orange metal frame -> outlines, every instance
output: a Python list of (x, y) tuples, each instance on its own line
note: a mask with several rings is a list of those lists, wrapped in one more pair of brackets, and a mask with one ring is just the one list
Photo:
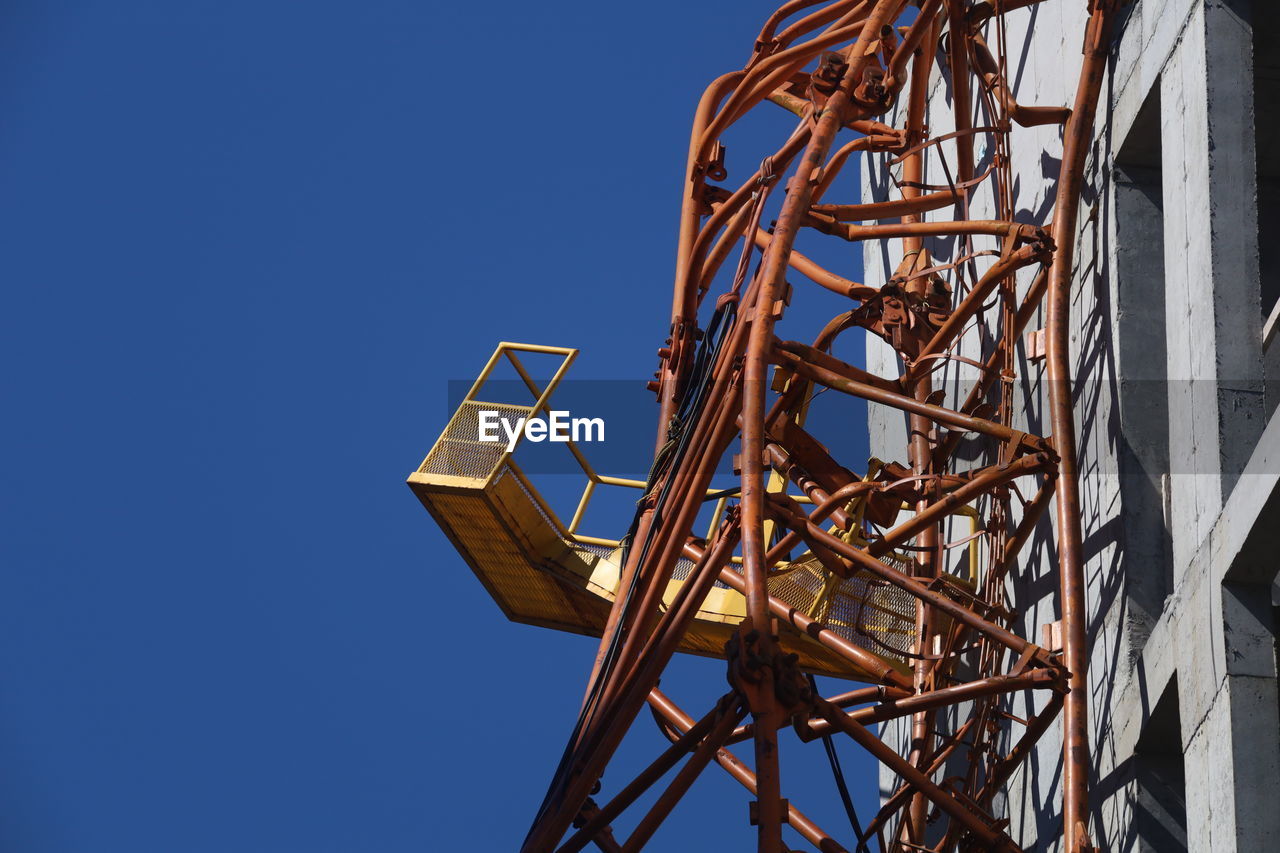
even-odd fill
[[(1021, 850), (994, 809), (997, 795), (1051, 725), (1062, 727), (1064, 850), (1089, 851), (1085, 598), (1068, 343), (1071, 273), (1082, 180), (1116, 4), (1107, 0), (1063, 0), (1088, 18), (1075, 105), (1018, 105), (1007, 80), (1004, 15), (1040, 0), (790, 0), (766, 21), (745, 67), (714, 80), (696, 110), (683, 195), (671, 329), (654, 384), (661, 410), (654, 470), (620, 556), (621, 575), (579, 719), (524, 845), (525, 851), (640, 850), (703, 769), (714, 760), (751, 792), (760, 853), (782, 853), (784, 824), (821, 850)], [(912, 597), (917, 609), (909, 675), (862, 647), (833, 640), (817, 613), (801, 613), (770, 596), (769, 579), (795, 548), (805, 548), (833, 579), (865, 574)], [(840, 734), (860, 745), (899, 779), (879, 811), (842, 840), (816, 826), (782, 795), (779, 732), (789, 726), (803, 742)], [(658, 679), (716, 580), (744, 594), (747, 616), (724, 650), (731, 690), (697, 721), (656, 688)], [(900, 411), (909, 426), (903, 459), (862, 476), (832, 456), (805, 425), (804, 408), (816, 390), (829, 390)], [(1041, 516), (1055, 505), (1062, 648), (1046, 648), (1021, 635), (1006, 598), (1006, 583)], [(1064, 144), (1054, 203), (1040, 225), (1015, 221), (1007, 150), (1019, 127), (1061, 124)], [(805, 229), (853, 242), (901, 241), (902, 261), (882, 288), (857, 283), (795, 251), (796, 237)], [(1015, 429), (1009, 384), (1028, 322), (1043, 307), (1051, 438)], [(781, 107), (798, 117), (790, 136), (744, 180), (727, 183), (724, 136), (751, 110)], [(867, 687), (823, 697), (779, 642), (780, 624), (806, 632), (870, 678)], [(629, 782), (594, 793), (625, 732), (647, 703), (673, 745)], [(847, 298), (850, 303), (809, 344), (779, 339), (776, 325), (805, 288), (787, 284), (789, 274)], [(877, 154), (896, 197), (861, 203), (827, 202), (850, 156)], [(889, 343), (903, 368), (896, 376), (875, 375), (831, 356), (832, 341), (854, 327)], [(736, 451), (742, 486), (708, 539), (692, 529), (720, 459)], [(944, 570), (951, 519), (968, 512), (984, 558), (972, 588), (952, 581)], [(948, 78), (952, 132), (931, 137), (929, 77), (936, 64)], [(977, 369), (968, 399), (949, 400), (933, 382), (942, 366), (962, 362)], [(679, 770), (622, 841), (611, 823), (677, 765)], [(901, 755), (872, 733), (871, 725), (896, 718), (911, 726), (910, 748)], [(1039, 713), (1019, 720), (1007, 711), (1012, 694), (1040, 690)], [(684, 557), (695, 564), (675, 600), (662, 600), (675, 566)], [(980, 191), (993, 198), (991, 219), (970, 218), (971, 202)], [(930, 157), (945, 162), (945, 182), (924, 182)], [(751, 768), (726, 749), (748, 739), (754, 748)], [(786, 478), (807, 505), (768, 485), (767, 476)], [(958, 247), (950, 264), (932, 260), (940, 239)], [(985, 168), (974, 154), (978, 142), (995, 156)], [(765, 206), (780, 199), (774, 223), (764, 223)], [(956, 464), (960, 440), (973, 463)], [(887, 557), (904, 551), (913, 557), (906, 566)], [(977, 345), (970, 330), (990, 331)]]

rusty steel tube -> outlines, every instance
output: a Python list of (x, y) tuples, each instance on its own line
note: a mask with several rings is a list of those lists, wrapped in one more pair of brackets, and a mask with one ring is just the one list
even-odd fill
[[(705, 766), (715, 760), (756, 797), (757, 853), (783, 853), (782, 824), (788, 823), (826, 853), (845, 850), (782, 797), (779, 731), (793, 722), (802, 738), (847, 736), (901, 780), (858, 843), (874, 838), (891, 850), (1018, 849), (992, 810), (997, 795), (1055, 721), (1062, 725), (1064, 850), (1083, 853), (1089, 843), (1088, 640), (1069, 336), (1072, 271), (1085, 169), (1116, 0), (1090, 0), (1085, 54), (1072, 107), (1019, 105), (1010, 82), (1016, 54), (1007, 45), (1005, 14), (1042, 0), (916, 0), (915, 20), (896, 27), (910, 0), (789, 0), (764, 22), (744, 66), (712, 81), (696, 107), (683, 176), (669, 339), (659, 351), (655, 462), (636, 513), (578, 722), (525, 843), (526, 853), (555, 850), (572, 823), (580, 828), (559, 849), (637, 850), (648, 841)], [(1023, 594), (1012, 572), (1051, 503), (1056, 510), (1057, 610), (1065, 638), (1060, 656), (1022, 636)], [(724, 652), (732, 691), (715, 714), (696, 724), (655, 688), (673, 653), (723, 642), (727, 624), (732, 636)], [(1014, 205), (1013, 159), (1024, 126), (1064, 121), (1062, 158), (1051, 205), (1030, 213)], [(845, 460), (823, 424), (805, 424), (812, 399), (830, 389), (877, 405), (879, 461)], [(672, 745), (600, 808), (587, 798), (647, 700)], [(1021, 334), (1040, 310), (1046, 310), (1049, 436), (1025, 430), (1018, 412)], [(811, 300), (814, 289), (792, 292), (785, 277), (798, 272), (845, 304), (807, 346), (812, 330), (776, 332), (806, 317), (785, 315), (792, 298)], [(795, 251), (802, 228), (807, 240), (875, 241), (882, 261), (867, 283), (853, 281), (832, 254)], [(798, 116), (760, 156), (737, 149), (739, 120), (781, 108)], [(691, 756), (621, 846), (609, 826), (683, 756)], [(819, 661), (819, 672), (878, 683), (827, 699), (814, 695), (797, 660)], [(838, 337), (854, 327), (889, 350), (855, 366), (830, 352)], [(1010, 692), (1039, 689), (1054, 692), (1043, 712), (1023, 723), (1004, 710)], [(738, 489), (708, 490), (737, 437)], [(875, 195), (862, 198), (838, 176), (857, 155)], [(745, 598), (745, 615), (731, 603), (709, 634), (707, 614), (722, 597), (718, 584)], [(693, 533), (709, 497), (719, 501), (707, 544)], [(866, 729), (890, 721), (905, 745), (896, 753)], [(754, 748), (752, 769), (723, 747), (749, 738)], [(960, 748), (972, 758), (964, 771), (937, 781)], [(801, 547), (802, 575), (775, 571)], [(1042, 267), (1018, 300), (1020, 268)], [(695, 561), (688, 578), (672, 583), (681, 556)], [(1001, 755), (1015, 722), (1027, 727), (1012, 749)], [(954, 389), (975, 370), (967, 397)], [(1039, 488), (1027, 501), (1023, 477)]]
[[(787, 823), (823, 853), (849, 853), (846, 849), (795, 807), (788, 805)], [(677, 734), (688, 729), (693, 721), (661, 691), (655, 689), (651, 692), (650, 703), (656, 712)], [(721, 748), (716, 753), (715, 760), (736, 780), (754, 795), (758, 792), (756, 776), (748, 769), (727, 749)]]
[(1088, 784), (1090, 767), (1087, 695), (1088, 672), (1087, 606), (1083, 565), (1083, 541), (1074, 418), (1070, 380), (1070, 333), (1069, 324), (1075, 235), (1085, 163), (1106, 62), (1114, 3), (1107, 0), (1094, 2), (1086, 35), (1084, 60), (1073, 113), (1067, 124), (1053, 231), (1057, 249), (1049, 272), (1046, 335), (1050, 417), (1055, 446), (1060, 459), (1057, 504), (1060, 587), (1064, 619), (1063, 658), (1071, 674), (1070, 691), (1064, 699), (1063, 773), (1064, 807), (1064, 844), (1069, 853), (1080, 853), (1090, 846), (1088, 830)]
[[(838, 276), (823, 268), (801, 253), (793, 251), (788, 255), (788, 262), (791, 267), (822, 287), (840, 295), (855, 299), (866, 299), (876, 295), (878, 290)], [(767, 249), (773, 236), (762, 230), (757, 230), (755, 239), (756, 245), (763, 249)]]
[(623, 788), (571, 837), (557, 849), (557, 853), (576, 853), (590, 843), (597, 832), (603, 829), (673, 767), (687, 754), (695, 748), (711, 730), (722, 710), (718, 704), (695, 724), (691, 719), (678, 739), (640, 774)]
[(878, 403), (894, 407), (910, 413), (924, 416), (935, 422), (952, 428), (981, 433), (1005, 441), (1030, 441), (1038, 449), (1049, 449), (1047, 443), (1009, 427), (984, 419), (962, 414), (952, 410), (922, 402), (910, 397), (843, 377), (823, 368), (802, 362), (792, 354), (779, 349), (776, 361), (804, 377), (823, 385)]
[[(826, 546), (831, 550), (934, 607), (1019, 654), (1027, 650), (1032, 644), (1009, 631), (984, 619), (946, 596), (930, 589), (916, 579), (888, 566), (861, 550), (828, 533), (815, 525), (806, 523), (808, 536)], [(1038, 656), (1042, 663), (1047, 663), (1042, 656)]]
[[(819, 622), (776, 598), (769, 597), (767, 603), (773, 617), (790, 624), (798, 631), (812, 638), (837, 654), (845, 658), (878, 679), (881, 683), (913, 692), (911, 681), (874, 654), (850, 642), (838, 634), (823, 627)], [(745, 595), (746, 586), (742, 576), (727, 566), (720, 572), (720, 580), (736, 591)], [(701, 551), (691, 543), (685, 547), (691, 556)]]
[[(790, 183), (769, 247), (765, 250), (760, 273), (762, 288), (755, 307), (745, 359), (741, 443), (742, 473), (741, 506), (743, 530), (742, 548), (748, 629), (756, 631), (765, 656), (774, 654), (764, 562), (766, 546), (762, 538), (764, 519), (763, 472), (766, 360), (785, 276), (787, 260), (831, 145), (845, 118), (843, 111), (850, 102), (849, 91), (856, 84), (869, 58), (867, 49), (872, 37), (900, 11), (903, 0), (877, 0), (850, 51), (851, 60), (839, 87), (817, 115), (816, 126)], [(758, 787), (759, 853), (781, 853), (782, 812), (775, 717), (780, 712), (771, 690), (760, 690), (751, 708), (756, 723), (755, 746)]]
[(739, 706), (730, 711), (723, 708), (722, 715), (711, 730), (703, 739), (685, 765), (680, 769), (667, 788), (636, 827), (622, 848), (625, 853), (635, 853), (643, 847), (666, 816), (687, 791), (699, 774), (717, 753), (737, 723), (745, 713), (745, 709)]
[(1004, 833), (994, 829), (981, 821), (978, 816), (933, 782), (930, 778), (885, 745), (874, 735), (858, 723), (850, 719), (839, 709), (819, 697), (815, 703), (817, 711), (835, 727), (845, 732), (888, 767), (908, 781), (918, 790), (928, 794), (930, 800), (983, 841), (987, 849), (1012, 853), (1020, 853), (1020, 849)]
[[(1050, 689), (1058, 684), (1053, 671), (1040, 669), (1021, 676), (1006, 675), (993, 677), (885, 702), (846, 713), (849, 718), (864, 725), (887, 721), (922, 711), (933, 710), (977, 698), (1029, 689)], [(830, 724), (811, 720), (809, 724), (811, 731), (804, 736), (811, 739), (831, 732)]]

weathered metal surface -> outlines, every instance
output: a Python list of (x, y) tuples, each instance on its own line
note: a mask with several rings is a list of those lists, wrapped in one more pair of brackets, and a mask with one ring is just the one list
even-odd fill
[[(1061, 0), (1089, 19), (1074, 105), (1019, 105), (1007, 78), (1003, 15), (1040, 0), (835, 0), (791, 0), (765, 23), (746, 66), (712, 82), (697, 108), (684, 187), (671, 327), (654, 384), (660, 407), (656, 460), (626, 545), (615, 554), (618, 577), (580, 718), (525, 843), (525, 851), (639, 850), (703, 768), (715, 761), (753, 793), (759, 853), (781, 853), (784, 822), (821, 850), (1022, 850), (994, 808), (1002, 788), (1050, 726), (1063, 728), (1063, 849), (1090, 850), (1084, 582), (1068, 345), (1071, 270), (1084, 163), (1105, 64), (1114, 1)], [(854, 838), (829, 836), (782, 796), (779, 730), (793, 726), (801, 742), (845, 735), (898, 775), (899, 786)], [(697, 724), (655, 687), (716, 581), (742, 595), (742, 617), (724, 650), (732, 691)], [(901, 463), (835, 459), (805, 425), (807, 403), (820, 389), (900, 410), (910, 427)], [(1056, 504), (1060, 649), (1023, 636), (1006, 598), (1006, 582), (1034, 525), (1051, 502)], [(779, 599), (779, 579), (802, 570), (823, 581), (890, 589), (912, 603), (915, 624), (894, 643), (853, 623), (873, 643), (851, 643), (820, 595), (798, 603)], [(1062, 126), (1063, 149), (1054, 203), (1039, 223), (1015, 222), (1007, 152), (1020, 127)], [(794, 251), (804, 231), (856, 242), (900, 241), (902, 261), (885, 287), (869, 288)], [(724, 138), (748, 112), (782, 108), (799, 118), (788, 137), (741, 184), (728, 183)], [(617, 746), (647, 702), (674, 747), (632, 781), (592, 796)], [(1031, 435), (1014, 427), (1010, 385), (1021, 353), (1046, 362), (1051, 435)], [(818, 696), (788, 642), (798, 632), (809, 636), (872, 686), (837, 697)], [(809, 344), (781, 340), (774, 328), (809, 286), (834, 291), (850, 302)], [(886, 340), (899, 356), (901, 374), (880, 377), (830, 356), (832, 341), (853, 328)], [(887, 153), (886, 198), (827, 200), (850, 156)], [(741, 487), (711, 536), (699, 538), (692, 527), (721, 459), (737, 453)], [(626, 840), (617, 841), (611, 821), (681, 759), (684, 766)], [(933, 385), (939, 367), (963, 362), (974, 370), (972, 391), (953, 400)], [(910, 749), (900, 755), (870, 732), (868, 724), (910, 718)], [(936, 68), (949, 78), (950, 117), (930, 122), (929, 74)], [(1044, 690), (1040, 714), (1020, 721), (1007, 712), (1010, 695)], [(1043, 306), (1047, 321), (1033, 353), (1025, 352), (1029, 322)], [(970, 218), (970, 201), (981, 191), (993, 200), (991, 219)], [(958, 546), (973, 557), (968, 578), (948, 573)], [(755, 744), (752, 769), (725, 748), (748, 738)], [(958, 247), (949, 263), (934, 262), (935, 240)], [(942, 175), (925, 181), (929, 156), (943, 161)], [(672, 578), (681, 560), (693, 564), (676, 590)], [(933, 124), (955, 128), (931, 137)]]

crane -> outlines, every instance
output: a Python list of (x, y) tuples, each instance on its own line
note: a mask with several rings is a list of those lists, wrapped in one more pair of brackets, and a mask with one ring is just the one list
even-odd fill
[[(671, 322), (652, 384), (658, 410), (654, 460), (647, 479), (597, 473), (577, 442), (566, 440), (586, 483), (572, 518), (562, 521), (519, 465), (520, 449), (477, 438), (484, 411), (525, 419), (544, 413), (578, 353), (571, 348), (501, 343), (409, 484), (510, 619), (601, 638), (581, 710), (524, 845), (524, 851), (641, 850), (700, 774), (714, 762), (749, 791), (759, 853), (782, 853), (784, 824), (821, 851), (1021, 850), (996, 802), (1050, 728), (1061, 729), (1063, 849), (1090, 851), (1086, 607), (1069, 340), (1072, 270), (1085, 166), (1116, 7), (1114, 0), (789, 0), (764, 22), (744, 66), (714, 79), (696, 107), (682, 194)], [(851, 836), (825, 832), (784, 795), (779, 756), (789, 727), (801, 746), (845, 738), (870, 754), (897, 782), (876, 813), (855, 821)], [(1018, 104), (1009, 78), (1006, 16), (1039, 2), (1062, 3), (1086, 19), (1084, 49), (1072, 106)], [(904, 441), (896, 459), (842, 459), (808, 418), (817, 393), (855, 398), (902, 419)], [(1009, 151), (1043, 127), (1059, 128), (1062, 148), (1049, 208), (1034, 223), (1015, 211)], [(1030, 540), (1052, 536), (1058, 612), (1040, 636), (1029, 636), (1008, 597)], [(723, 659), (730, 688), (717, 702), (691, 716), (657, 685), (677, 651)], [(671, 745), (621, 785), (600, 786), (620, 742), (647, 706)], [(863, 284), (796, 248), (800, 236), (863, 246), (891, 259), (882, 285)], [(628, 528), (614, 539), (580, 531), (586, 507), (600, 488), (631, 489), (638, 503)], [(1043, 363), (1050, 432), (1039, 435), (1017, 419), (1012, 388), (1020, 363)], [(771, 110), (789, 121), (776, 146), (731, 164), (726, 152), (746, 116)], [(821, 290), (838, 295), (842, 308), (815, 332), (790, 338), (787, 314)], [(887, 349), (877, 363), (857, 366), (833, 354), (836, 342), (859, 336)], [(616, 838), (613, 822), (673, 770), (677, 770), (625, 839)], [(502, 363), (516, 370), (524, 398), (497, 400), (485, 392), (490, 375)], [(841, 192), (840, 175), (861, 157), (871, 198)], [(1035, 712), (1019, 718), (1009, 710), (1014, 695), (1031, 695)], [(823, 695), (813, 675), (844, 679), (845, 692)], [(534, 355), (551, 359), (550, 379), (539, 377), (524, 363)], [(736, 484), (715, 489), (712, 475), (731, 463)], [(751, 743), (751, 763), (728, 750), (735, 743)]]

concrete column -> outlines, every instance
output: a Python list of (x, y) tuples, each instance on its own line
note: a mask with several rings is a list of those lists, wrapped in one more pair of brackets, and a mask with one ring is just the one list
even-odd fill
[(1280, 809), (1276, 809), (1276, 785), (1280, 775), (1280, 727), (1275, 648), (1275, 618), (1269, 588), (1275, 576), (1280, 533), (1275, 523), (1280, 505), (1280, 421), (1273, 420), (1259, 442), (1210, 535), (1194, 557), (1177, 597), (1174, 637), (1180, 664), (1179, 680), (1185, 760), (1189, 849), (1266, 850), (1280, 845)]
[(1161, 76), (1165, 243), (1170, 432), (1171, 500), (1175, 576), (1180, 575), (1216, 518), (1264, 426), (1260, 304), (1257, 256), (1252, 97), (1246, 82), (1251, 76), (1250, 27), (1228, 3), (1209, 1), (1196, 7)]
[[(1272, 850), (1280, 841), (1280, 809), (1276, 808), (1276, 780), (1280, 778), (1280, 735), (1277, 724), (1277, 687), (1268, 590), (1264, 586), (1223, 583), (1209, 564), (1198, 578), (1183, 617), (1201, 629), (1186, 637), (1183, 674), (1179, 681), (1185, 761), (1188, 850)], [(1195, 560), (1196, 567), (1213, 560)]]

